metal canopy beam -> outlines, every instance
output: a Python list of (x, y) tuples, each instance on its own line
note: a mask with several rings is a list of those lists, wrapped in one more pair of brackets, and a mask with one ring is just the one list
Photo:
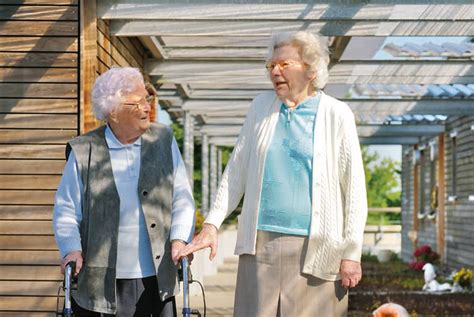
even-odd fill
[(412, 125), (358, 125), (357, 129), (359, 137), (363, 138), (378, 137), (391, 137), (395, 136), (410, 137), (428, 136), (437, 135), (445, 131), (445, 126), (440, 124), (416, 124)]
[(359, 138), (359, 142), (362, 144), (367, 145), (411, 145), (416, 144), (420, 141), (418, 137), (374, 137), (366, 138), (362, 137), (364, 138)]
[(255, 20), (349, 20), (354, 19), (364, 21), (379, 20), (398, 21), (409, 20), (428, 21), (472, 20), (472, 14), (469, 14), (469, 5), (462, 5), (462, 3), (469, 4), (467, 1), (453, 2), (449, 5), (443, 4), (433, 4), (433, 1), (417, 1), (416, 5), (384, 3), (371, 4), (361, 1), (334, 2), (330, 4), (309, 4), (305, 1), (280, 1), (276, 3), (272, 1), (259, 1), (253, 4), (246, 1), (226, 3), (228, 1), (218, 1), (221, 3), (206, 3), (206, 1), (187, 1), (183, 3), (177, 3), (166, 1), (159, 3), (154, 0), (141, 0), (132, 2), (128, 0), (102, 0), (98, 3), (97, 16), (103, 19), (143, 19), (150, 20), (161, 19), (172, 20), (195, 19), (218, 20), (224, 19)]
[(144, 45), (153, 55), (157, 60), (162, 60), (168, 58), (169, 58), (168, 54), (161, 43), (157, 37), (140, 36), (139, 38)]
[(237, 137), (235, 136), (225, 136), (221, 137), (217, 136), (213, 136), (215, 137), (210, 137), (208, 138), (209, 142), (218, 146), (235, 146), (237, 139)]
[[(371, 144), (386, 145), (409, 145), (416, 144), (420, 141), (418, 137), (373, 137), (369, 138), (359, 138), (359, 143), (367, 145)], [(222, 137), (216, 136), (214, 137), (209, 137), (210, 143), (214, 144), (217, 146), (235, 146), (237, 140), (237, 136), (226, 136)]]
[(204, 122), (204, 124), (229, 124), (233, 125), (237, 124), (241, 125), (245, 122), (245, 117), (243, 116), (211, 116), (201, 115), (201, 117)]
[[(461, 76), (453, 75), (445, 76), (441, 74), (429, 76), (408, 76), (410, 75), (392, 76), (388, 75), (384, 76), (376, 76), (338, 75), (334, 75), (330, 73), (328, 84), (416, 84), (420, 84), (424, 85), (431, 84), (469, 84), (474, 82), (474, 76)], [(242, 76), (221, 75), (217, 76), (203, 75), (204, 76), (199, 75), (151, 76), (151, 81), (160, 84), (178, 84), (187, 83), (191, 84), (212, 83), (217, 88), (224, 84), (234, 84), (236, 88), (244, 88), (253, 85), (265, 86), (270, 88), (271, 86), (268, 76), (258, 74)]]
[(231, 21), (227, 20), (207, 21), (190, 21), (186, 20), (176, 21), (146, 20), (139, 21), (135, 20), (113, 20), (109, 23), (111, 36), (184, 36), (192, 34), (206, 36), (210, 35), (219, 36), (246, 36), (250, 35), (263, 36), (270, 36), (272, 32), (277, 29), (281, 31), (292, 31), (305, 30), (327, 36), (464, 36), (472, 34), (472, 21), (426, 21), (422, 22), (416, 21), (364, 21), (346, 20), (321, 22), (317, 21)]
[[(474, 68), (469, 62), (440, 60), (436, 61), (420, 61), (412, 60), (410, 61), (341, 61), (333, 66), (330, 70), (330, 83), (347, 84), (361, 83), (388, 84), (398, 83), (405, 84), (426, 84), (471, 83), (474, 76)], [(223, 61), (219, 62), (213, 61), (164, 61), (148, 60), (146, 64), (146, 70), (156, 83), (187, 83), (191, 84), (208, 83), (213, 83), (218, 87), (223, 84), (246, 85), (270, 85), (269, 77), (264, 67), (264, 61)]]
[[(464, 61), (452, 60), (428, 60), (424, 61), (412, 60), (343, 60), (331, 67), (331, 72), (337, 75), (357, 73), (357, 75), (381, 75), (379, 68), (386, 67), (387, 75), (403, 76), (414, 75), (412, 69), (419, 72), (424, 71), (422, 75), (439, 75), (440, 67), (450, 70), (449, 75), (463, 75), (474, 76), (474, 71), (471, 64)], [(243, 60), (231, 61), (227, 60), (223, 61), (190, 60), (180, 61), (167, 60), (165, 61), (150, 59), (145, 61), (145, 69), (149, 75), (166, 75), (170, 76), (178, 74), (189, 75), (206, 75), (233, 74), (236, 72), (253, 74), (256, 69), (260, 69), (263, 74), (266, 74), (265, 63), (263, 59), (254, 61), (249, 60), (241, 61)], [(379, 70), (379, 73), (374, 74), (374, 70)], [(443, 73), (444, 77), (449, 74)]]
[[(408, 125), (358, 125), (357, 130), (359, 137), (363, 138), (378, 137), (416, 137), (437, 135), (445, 131), (445, 126), (438, 124), (420, 124)], [(202, 125), (200, 131), (209, 136), (236, 136), (240, 133), (241, 125)]]
[[(355, 113), (378, 113), (398, 115), (405, 114), (425, 114), (448, 115), (474, 115), (474, 104), (473, 99), (401, 99), (397, 100), (391, 99), (340, 99), (346, 102)], [(218, 100), (207, 99), (203, 100), (186, 100), (179, 109), (192, 111), (195, 114), (220, 113), (224, 113), (231, 110), (233, 114), (238, 113), (245, 115), (248, 110), (250, 104), (250, 100)]]
[(392, 75), (380, 76), (371, 76), (369, 75), (365, 76), (349, 75), (351, 76), (343, 75), (335, 75), (330, 73), (328, 84), (400, 84), (418, 84), (422, 85), (435, 84), (439, 85), (444, 84), (469, 84), (474, 82), (474, 76), (459, 76), (455, 75), (445, 76), (444, 74), (440, 74), (427, 76)]
[[(273, 91), (269, 85), (269, 89), (255, 89), (251, 88), (247, 89), (245, 87), (238, 87), (235, 89), (191, 89), (185, 97), (194, 100), (221, 100), (223, 103), (226, 100), (251, 100), (259, 93), (267, 91)], [(432, 100), (436, 97), (424, 97), (421, 95), (416, 96), (414, 90), (402, 91), (403, 86), (398, 86), (391, 88), (392, 93), (391, 98), (395, 96), (400, 98), (404, 97), (400, 100)], [(333, 84), (329, 83), (324, 90), (329, 91), (334, 87)], [(386, 98), (386, 100), (395, 100), (387, 97), (383, 97), (383, 95), (379, 95), (379, 99), (373, 99), (380, 100)], [(469, 89), (469, 92), (466, 91), (466, 95), (472, 94)], [(420, 89), (419, 92), (427, 91), (428, 90)], [(165, 96), (163, 95), (164, 99), (171, 95)], [(445, 99), (434, 99), (435, 100), (447, 100)], [(351, 101), (356, 99), (347, 99)], [(365, 99), (368, 100), (374, 100), (372, 99)], [(462, 88), (461, 86), (456, 88)], [(341, 97), (337, 98), (341, 100)]]
[[(203, 47), (190, 46), (182, 47), (165, 47), (169, 60), (263, 60), (267, 57), (268, 49), (263, 44), (268, 42), (268, 40), (261, 43), (261, 47), (248, 47), (244, 45), (237, 47), (220, 47), (216, 45)], [(461, 60), (469, 60), (474, 54), (467, 48), (463, 50), (463, 55), (458, 51), (448, 52), (426, 56), (420, 52), (417, 56), (402, 56), (405, 60), (428, 61), (433, 60), (433, 57), (438, 57), (440, 56), (454, 58)], [(337, 36), (329, 39), (334, 39), (330, 45), (331, 57), (331, 63), (341, 60), (342, 55), (351, 38), (347, 36)], [(357, 60), (373, 60), (373, 52), (368, 52), (364, 57), (363, 53), (357, 56)], [(368, 42), (367, 36), (362, 38), (357, 36), (358, 41)], [(389, 57), (383, 60), (400, 60), (399, 56), (395, 57)], [(195, 41), (201, 37), (188, 38), (188, 41)], [(151, 36), (150, 38), (155, 39), (159, 37)], [(389, 45), (394, 46), (390, 44), (383, 49), (386, 50)], [(376, 38), (381, 41), (384, 38)], [(443, 58), (444, 61), (449, 59)], [(187, 40), (182, 39), (183, 42)]]

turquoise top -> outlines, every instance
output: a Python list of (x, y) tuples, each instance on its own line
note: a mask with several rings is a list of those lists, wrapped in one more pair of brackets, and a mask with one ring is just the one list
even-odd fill
[(311, 216), (313, 140), (314, 125), (320, 98), (320, 93), (307, 99), (291, 111), (285, 104), (281, 105), (277, 124), (270, 144), (266, 154), (257, 229), (288, 234), (308, 236), (310, 228)]

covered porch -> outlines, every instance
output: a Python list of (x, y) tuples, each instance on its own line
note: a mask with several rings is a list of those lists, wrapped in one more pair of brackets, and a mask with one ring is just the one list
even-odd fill
[[(266, 48), (272, 32), (296, 30), (314, 31), (328, 37), (331, 49), (330, 77), (325, 92), (347, 103), (356, 116), (361, 144), (389, 144), (402, 146), (401, 258), (408, 263), (416, 246), (428, 244), (440, 254), (442, 262), (452, 269), (463, 267), (474, 269), (474, 244), (471, 239), (474, 217), (474, 99), (473, 37), (474, 7), (470, 1), (419, 1), (415, 4), (395, 4), (391, 1), (327, 1), (319, 3), (304, 1), (249, 1), (65, 0), (5, 0), (0, 6), (0, 175), (0, 316), (54, 316), (57, 288), (62, 277), (58, 269), (59, 257), (53, 238), (51, 221), (54, 192), (62, 173), (65, 143), (75, 136), (86, 132), (101, 124), (93, 118), (90, 92), (96, 77), (114, 65), (138, 67), (157, 90), (161, 108), (184, 129), (183, 154), (190, 180), (200, 191), (200, 211), (205, 216), (214, 197), (223, 166), (222, 150), (234, 145), (252, 98), (260, 92), (272, 89), (265, 67)], [(193, 181), (193, 171), (200, 171), (202, 176), (198, 183)]]

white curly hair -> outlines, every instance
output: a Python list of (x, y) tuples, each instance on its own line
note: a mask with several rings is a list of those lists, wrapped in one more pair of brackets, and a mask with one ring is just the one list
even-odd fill
[(311, 82), (315, 89), (322, 89), (327, 84), (329, 75), (328, 70), (329, 60), (329, 51), (327, 39), (319, 35), (315, 35), (306, 31), (297, 31), (295, 32), (287, 32), (275, 33), (272, 35), (268, 49), (267, 63), (271, 60), (275, 49), (287, 45), (292, 45), (300, 48), (300, 54), (302, 59), (309, 67), (308, 71), (316, 74), (315, 79)]
[(144, 85), (144, 80), (142, 75), (139, 70), (139, 69), (131, 67), (113, 67), (99, 76), (96, 80), (93, 88), (92, 95), (93, 111), (97, 119), (102, 120), (108, 117), (108, 116), (122, 102), (122, 96), (135, 90), (139, 87)]

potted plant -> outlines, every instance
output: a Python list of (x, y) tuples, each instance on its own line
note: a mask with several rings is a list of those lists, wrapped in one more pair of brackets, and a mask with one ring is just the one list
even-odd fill
[[(463, 291), (469, 291), (472, 289), (472, 285), (473, 271), (469, 269), (467, 269), (463, 267), (453, 275), (453, 282), (459, 286)], [(456, 287), (455, 287), (455, 289), (460, 289)]]
[(415, 260), (409, 263), (409, 267), (414, 270), (422, 270), (425, 264), (429, 263), (434, 264), (438, 263), (439, 258), (439, 254), (432, 250), (430, 246), (428, 245), (424, 245), (419, 247), (415, 250), (413, 254), (415, 258)]

